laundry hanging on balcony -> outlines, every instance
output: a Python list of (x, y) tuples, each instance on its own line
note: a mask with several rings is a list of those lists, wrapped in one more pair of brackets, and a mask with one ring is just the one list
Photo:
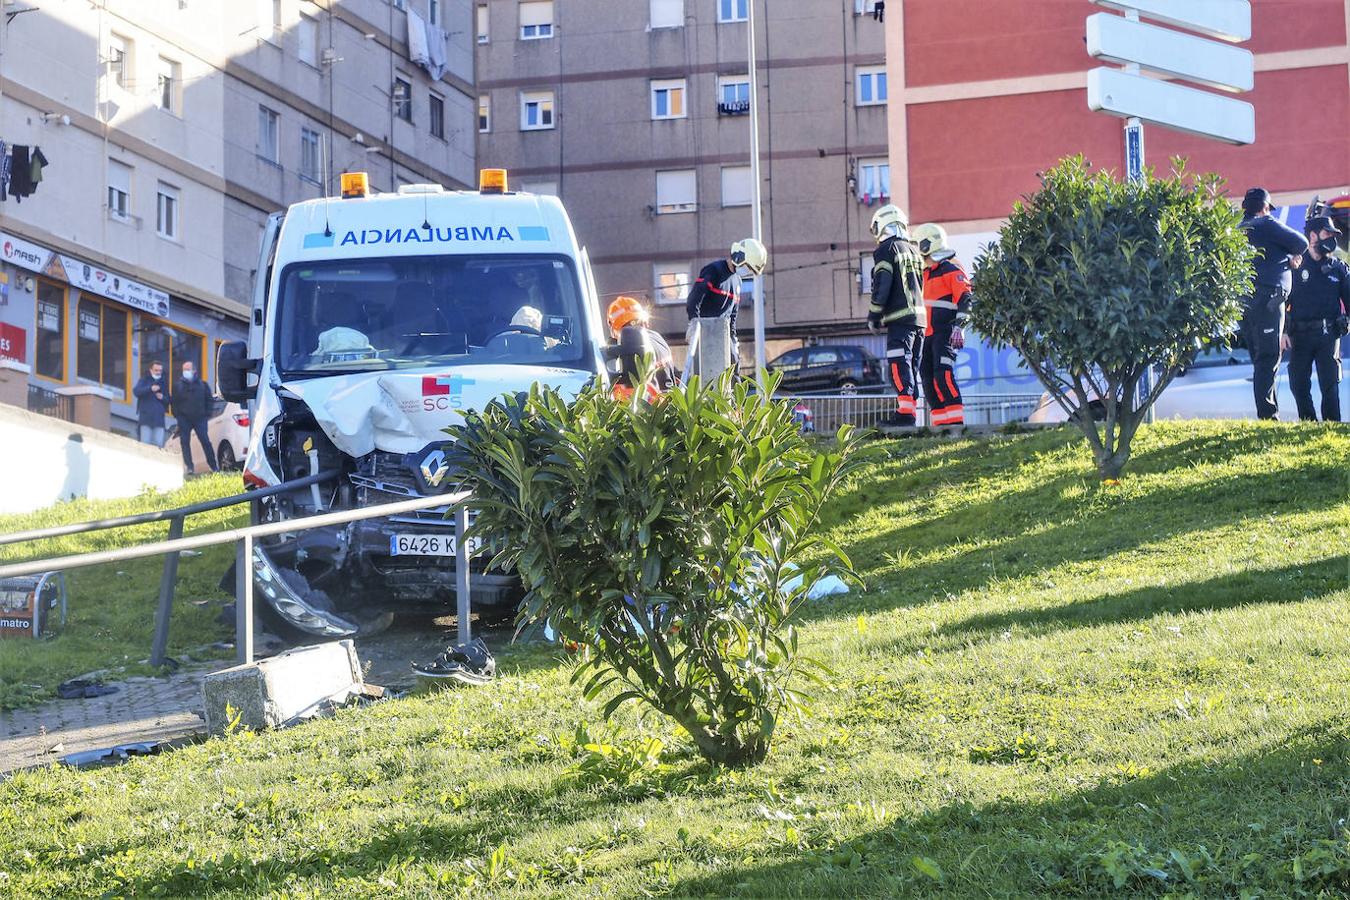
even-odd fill
[(424, 68), (433, 80), (439, 80), (446, 71), (446, 45), (448, 38), (447, 32), (435, 25), (427, 22), (411, 8), (406, 9), (408, 37), (409, 57), (413, 63)]

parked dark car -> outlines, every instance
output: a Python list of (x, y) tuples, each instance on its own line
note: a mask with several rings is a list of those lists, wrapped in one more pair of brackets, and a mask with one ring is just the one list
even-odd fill
[(824, 393), (848, 393), (877, 391), (884, 385), (881, 361), (865, 350), (856, 346), (815, 346), (790, 351), (767, 363), (770, 371), (782, 374), (781, 391), (791, 393), (819, 392)]

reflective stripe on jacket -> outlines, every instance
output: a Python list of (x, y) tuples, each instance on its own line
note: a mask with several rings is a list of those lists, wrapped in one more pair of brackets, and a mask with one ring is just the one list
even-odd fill
[(963, 327), (968, 316), (973, 297), (968, 277), (961, 266), (951, 257), (937, 262), (923, 271), (923, 296), (928, 315), (926, 334), (931, 336), (935, 327)]
[(881, 316), (882, 323), (886, 324), (906, 318), (912, 318), (921, 326), (925, 321), (925, 313), (922, 301), (922, 285), (923, 259), (915, 244), (905, 238), (892, 237), (878, 245), (874, 253), (872, 296), (869, 313)]

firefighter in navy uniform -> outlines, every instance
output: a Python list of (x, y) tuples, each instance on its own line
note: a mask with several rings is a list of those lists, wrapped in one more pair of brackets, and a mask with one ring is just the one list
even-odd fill
[(1253, 362), (1253, 388), (1257, 416), (1263, 419), (1275, 419), (1278, 412), (1275, 381), (1281, 356), (1281, 337), (1285, 304), (1291, 288), (1290, 266), (1297, 266), (1301, 256), (1307, 249), (1307, 242), (1299, 233), (1274, 219), (1270, 214), (1273, 209), (1270, 196), (1263, 188), (1252, 188), (1247, 191), (1242, 205), (1244, 217), (1240, 225), (1256, 251), (1253, 293), (1246, 298), (1240, 330)]
[(904, 212), (896, 205), (885, 205), (874, 214), (870, 229), (878, 244), (874, 256), (872, 295), (867, 322), (870, 330), (875, 334), (884, 326), (886, 330), (886, 359), (888, 375), (897, 393), (897, 402), (894, 423), (902, 426), (915, 424), (917, 398), (915, 364), (920, 352), (925, 319), (922, 297), (923, 258), (907, 233), (908, 220)]
[(913, 238), (924, 259), (923, 295), (927, 318), (921, 354), (920, 372), (930, 412), (930, 423), (935, 426), (959, 426), (964, 424), (964, 411), (961, 393), (954, 377), (953, 368), (957, 352), (964, 347), (964, 330), (973, 298), (967, 274), (955, 259), (955, 251), (948, 246), (946, 230), (935, 224), (923, 224), (914, 229)]
[(1305, 229), (1310, 248), (1301, 265), (1293, 273), (1293, 285), (1288, 302), (1284, 333), (1281, 339), (1281, 349), (1290, 351), (1289, 382), (1301, 420), (1316, 421), (1317, 417), (1312, 397), (1312, 373), (1315, 366), (1321, 398), (1321, 414), (1324, 421), (1341, 421), (1339, 386), (1341, 375), (1340, 341), (1350, 327), (1350, 266), (1334, 256), (1340, 231), (1328, 216), (1316, 216), (1308, 220)]
[(733, 244), (727, 258), (712, 261), (701, 269), (686, 298), (686, 310), (690, 325), (685, 341), (693, 342), (694, 318), (719, 318), (727, 321), (730, 332), (732, 353), (731, 366), (734, 373), (739, 368), (739, 347), (736, 328), (736, 320), (741, 288), (741, 272), (746, 272), (757, 278), (767, 266), (768, 256), (765, 246), (756, 238), (747, 238)]

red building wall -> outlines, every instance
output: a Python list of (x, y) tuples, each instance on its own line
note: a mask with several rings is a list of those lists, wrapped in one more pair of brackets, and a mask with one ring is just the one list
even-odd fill
[[(953, 222), (1004, 218), (1015, 200), (1038, 187), (1037, 174), (1064, 156), (1081, 153), (1097, 167), (1121, 170), (1124, 166), (1122, 120), (1088, 110), (1080, 73), (1099, 64), (1084, 52), (1084, 21), (1096, 8), (1084, 0), (946, 0), (904, 4), (904, 78), (892, 97), (891, 116), (905, 116), (905, 143), (911, 219)], [(1175, 154), (1187, 157), (1190, 171), (1218, 171), (1236, 194), (1257, 183), (1279, 194), (1350, 186), (1350, 69), (1345, 60), (1347, 0), (1261, 0), (1253, 4), (1253, 40), (1246, 46), (1258, 55), (1255, 89), (1242, 97), (1256, 106), (1257, 138), (1252, 146), (1234, 147), (1156, 127), (1145, 128), (1148, 163), (1163, 170)], [(1317, 50), (1302, 67), (1297, 53)], [(978, 84), (1003, 81), (996, 89)]]
[[(911, 217), (916, 220), (963, 220), (1005, 217), (1015, 200), (1038, 187), (1036, 174), (1068, 155), (1081, 153), (1096, 167), (1124, 170), (1122, 120), (1088, 110), (1082, 89), (911, 105), (907, 109)], [(1218, 171), (1238, 193), (1255, 183), (1280, 192), (1350, 184), (1350, 76), (1342, 66), (1258, 73), (1254, 91), (1244, 97), (1256, 105), (1257, 141), (1251, 146), (1235, 147), (1158, 128), (1145, 128), (1148, 162), (1162, 171), (1174, 155), (1187, 157), (1190, 171)]]
[[(1084, 33), (1086, 16), (1105, 10), (1084, 0), (923, 0), (903, 4), (905, 23), (905, 82), (910, 87), (1003, 79), (1087, 70), (1098, 64), (1085, 53)], [(1345, 0), (1257, 0), (1253, 5), (1253, 40), (1244, 45), (1256, 54), (1313, 48), (1346, 45)]]

